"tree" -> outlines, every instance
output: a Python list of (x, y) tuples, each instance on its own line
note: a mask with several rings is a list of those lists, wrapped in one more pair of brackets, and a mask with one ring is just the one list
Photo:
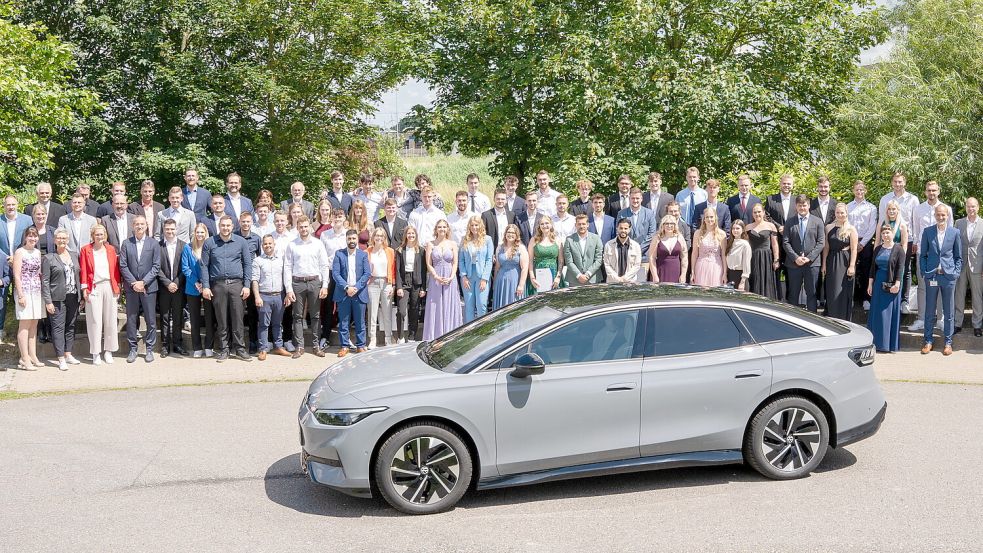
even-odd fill
[(886, 191), (892, 172), (901, 170), (907, 173), (910, 186), (934, 179), (941, 184), (945, 201), (960, 204), (967, 195), (981, 194), (980, 176), (983, 172), (983, 131), (979, 124), (983, 104), (983, 0), (912, 0), (899, 6), (893, 17), (899, 26), (896, 41), (888, 60), (863, 70), (854, 96), (838, 110), (836, 129), (825, 150), (830, 162), (843, 171), (863, 175)]
[(637, 175), (649, 169), (660, 170), (670, 186), (682, 183), (686, 166), (696, 165), (711, 173), (769, 166), (776, 162), (811, 158), (832, 121), (833, 110), (846, 99), (860, 51), (880, 41), (885, 29), (872, 3), (840, 0), (596, 0), (434, 0), (425, 14), (430, 41), (427, 77), (437, 91), (433, 109), (419, 113), (426, 121), (425, 140), (446, 147), (456, 141), (463, 152), (474, 155), (495, 154), (492, 171), (526, 178), (542, 167), (556, 173), (567, 185), (580, 176), (610, 184), (622, 171)]
[(18, 24), (11, 19), (17, 13), (9, 0), (0, 0), (0, 185), (8, 186), (25, 172), (45, 167), (51, 164), (52, 152), (57, 134), (80, 116), (84, 116), (96, 107), (98, 98), (93, 94), (71, 85), (71, 75), (76, 66), (71, 46), (47, 34), (44, 26)]

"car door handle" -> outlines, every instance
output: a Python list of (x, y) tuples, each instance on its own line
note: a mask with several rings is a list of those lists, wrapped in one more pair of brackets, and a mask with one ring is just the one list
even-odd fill
[(610, 392), (621, 391), (629, 391), (634, 389), (638, 386), (635, 382), (626, 382), (620, 383), (612, 384), (608, 386), (606, 391)]
[(758, 377), (763, 375), (763, 371), (759, 369), (760, 370), (752, 370), (740, 372), (736, 374), (734, 378), (736, 379), (751, 378)]

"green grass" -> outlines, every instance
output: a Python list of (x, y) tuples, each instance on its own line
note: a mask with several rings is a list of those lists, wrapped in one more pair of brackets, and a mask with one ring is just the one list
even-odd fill
[(475, 173), (479, 176), (481, 184), (480, 190), (491, 197), (497, 181), (489, 174), (488, 165), (493, 158), (489, 156), (478, 158), (472, 158), (459, 155), (437, 155), (426, 157), (409, 157), (402, 159), (407, 170), (405, 176), (408, 186), (412, 186), (412, 180), (419, 173), (427, 174), (431, 179), (436, 190), (445, 203), (445, 210), (449, 212), (454, 209), (453, 205), (454, 195), (457, 191), (466, 189), (466, 178), (468, 174)]

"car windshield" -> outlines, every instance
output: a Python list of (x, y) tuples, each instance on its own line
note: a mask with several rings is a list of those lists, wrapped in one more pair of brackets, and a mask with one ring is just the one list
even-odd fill
[(565, 315), (537, 298), (531, 298), (525, 301), (515, 303), (456, 329), (428, 343), (423, 344), (417, 351), (423, 361), (445, 372), (458, 373), (465, 371), (524, 336)]

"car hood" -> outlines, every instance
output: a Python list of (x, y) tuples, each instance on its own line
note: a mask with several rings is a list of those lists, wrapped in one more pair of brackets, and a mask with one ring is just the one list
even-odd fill
[(346, 359), (326, 369), (318, 378), (334, 392), (338, 394), (350, 394), (358, 398), (360, 393), (372, 388), (391, 385), (400, 382), (409, 382), (424, 379), (445, 378), (449, 375), (424, 363), (416, 353), (418, 342), (402, 345), (386, 347), (355, 355), (351, 355)]

